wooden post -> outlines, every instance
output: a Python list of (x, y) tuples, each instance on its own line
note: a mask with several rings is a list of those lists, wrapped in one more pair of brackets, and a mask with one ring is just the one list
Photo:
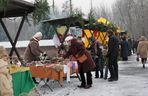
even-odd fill
[(12, 48), (10, 52), (10, 56), (14, 55), (13, 54), (13, 52), (16, 48), (16, 44), (18, 40), (18, 38), (20, 34), (22, 27), (26, 18), (26, 15), (24, 15), (20, 24), (17, 34), (16, 33), (15, 39), (13, 43)]

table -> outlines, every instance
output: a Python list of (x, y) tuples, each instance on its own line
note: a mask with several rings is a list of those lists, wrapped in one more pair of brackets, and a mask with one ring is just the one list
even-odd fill
[(59, 81), (61, 85), (63, 85), (63, 81), (64, 73), (63, 71), (58, 71), (60, 72), (53, 70), (55, 69), (49, 68), (51, 67), (41, 66), (30, 66), (30, 70), (32, 77), (39, 78), (51, 78), (51, 79)]
[[(63, 66), (63, 69), (61, 71), (57, 71), (55, 70), (51, 67), (44, 65), (46, 66), (30, 66), (30, 71), (32, 75), (32, 77), (39, 78), (49, 78), (55, 80), (57, 80), (62, 87), (63, 84), (63, 77), (67, 77), (69, 82), (70, 75), (68, 74), (76, 73), (78, 73), (78, 69), (77, 66), (76, 68), (77, 64), (75, 65), (76, 69), (74, 71), (73, 65), (69, 65), (71, 64), (69, 63), (65, 65), (61, 65)], [(66, 72), (67, 74), (65, 74)]]
[(12, 79), (13, 87), (14, 96), (20, 96), (20, 94), (26, 93), (24, 94), (28, 93), (27, 94), (35, 87), (34, 81), (33, 83), (32, 77), (29, 70), (27, 71), (17, 72), (10, 74), (12, 75)]

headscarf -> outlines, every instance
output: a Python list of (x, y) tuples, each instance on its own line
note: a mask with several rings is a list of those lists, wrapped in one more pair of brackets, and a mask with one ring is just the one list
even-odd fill
[(37, 32), (33, 37), (33, 39), (37, 40), (35, 41), (40, 41), (42, 38), (42, 33), (41, 32)]
[(70, 46), (71, 44), (71, 40), (75, 38), (72, 36), (67, 36), (65, 39), (65, 41), (66, 45)]

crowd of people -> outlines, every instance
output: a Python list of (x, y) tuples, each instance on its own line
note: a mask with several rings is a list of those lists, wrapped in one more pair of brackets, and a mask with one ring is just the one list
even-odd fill
[[(77, 86), (80, 88), (84, 88), (87, 89), (91, 87), (92, 87), (93, 82), (92, 77), (91, 71), (95, 71), (95, 78), (102, 78), (107, 79), (108, 68), (110, 72), (110, 78), (109, 76), (108, 81), (117, 81), (118, 79), (118, 65), (117, 63), (118, 59), (119, 41), (117, 37), (115, 36), (113, 31), (109, 30), (108, 32), (109, 42), (108, 40), (108, 45), (101, 47), (102, 46), (99, 41), (94, 38), (95, 37), (90, 37), (89, 40), (90, 46), (89, 48), (85, 48), (84, 43), (79, 41), (79, 39), (74, 38), (70, 37), (72, 38), (67, 37), (66, 40), (68, 46), (69, 46), (68, 50), (63, 56), (63, 58), (67, 58), (71, 56), (72, 56), (77, 60), (79, 68), (79, 72), (81, 80), (81, 84)], [(106, 69), (105, 73), (103, 71), (104, 67), (105, 64)], [(84, 74), (84, 73), (86, 73), (86, 78)], [(104, 73), (105, 75), (105, 77), (104, 78)], [(70, 39), (67, 39), (68, 38)]]
[[(129, 40), (126, 36), (119, 38), (112, 30), (108, 30), (107, 32), (108, 38), (109, 36), (108, 44), (102, 46), (101, 44), (98, 40), (93, 37), (91, 37), (88, 39), (90, 46), (89, 48), (86, 48), (80, 38), (76, 38), (71, 36), (65, 38), (66, 45), (67, 47), (66, 52), (65, 52), (61, 55), (63, 59), (69, 58), (73, 58), (77, 61), (78, 65), (79, 74), (81, 79), (81, 84), (77, 87), (87, 89), (91, 87), (93, 83), (92, 74), (91, 72), (94, 71), (95, 73), (95, 78), (101, 78), (108, 79), (109, 82), (116, 81), (119, 79), (118, 72), (118, 61), (119, 57), (121, 57), (123, 61), (127, 61), (129, 56), (133, 53), (136, 53), (138, 62), (141, 57), (141, 63), (143, 64), (143, 68), (145, 68), (146, 60), (147, 62), (148, 52), (148, 42), (146, 38), (147, 37), (141, 36), (136, 42), (133, 38), (133, 40)], [(4, 47), (0, 46), (0, 90), (0, 96), (6, 96), (2, 94), (12, 94), (11, 76), (8, 72), (7, 68), (9, 59), (8, 58), (8, 53), (7, 55), (6, 50)], [(42, 51), (39, 46), (39, 42), (42, 38), (42, 34), (41, 32), (37, 32), (30, 40), (30, 41), (24, 53), (24, 58), (25, 64), (29, 62), (37, 60), (40, 55), (44, 54), (46, 53)], [(34, 82), (38, 83), (35, 78), (33, 78)], [(109, 69), (110, 77), (108, 77), (108, 76), (108, 71)], [(7, 88), (9, 92), (5, 91), (3, 91)], [(1, 85), (5, 85), (3, 86), (1, 86)], [(86, 77), (85, 75), (86, 72)]]
[[(147, 62), (148, 50), (148, 42), (146, 38), (147, 37), (142, 36), (140, 37), (136, 40), (133, 39), (133, 40), (126, 36), (122, 36), (120, 37), (111, 30), (108, 30), (107, 34), (109, 38), (108, 43), (109, 44), (105, 45), (102, 46), (98, 40), (93, 37), (91, 37), (88, 39), (90, 44), (90, 47), (89, 48), (85, 48), (83, 43), (78, 42), (78, 40), (72, 38), (68, 40), (69, 48), (68, 52), (64, 56), (64, 58), (68, 57), (71, 55), (76, 58), (77, 61), (78, 59), (79, 71), (80, 76), (82, 79), (81, 83), (78, 87), (82, 88), (86, 88), (86, 89), (91, 87), (93, 83), (92, 82), (91, 71), (95, 71), (95, 78), (101, 78), (108, 79), (109, 82), (116, 81), (118, 81), (119, 78), (118, 73), (118, 61), (119, 59), (125, 61), (127, 61), (129, 56), (133, 54), (136, 54), (138, 59), (142, 58), (141, 59), (142, 65), (143, 63), (143, 68), (145, 68), (146, 60)], [(82, 62), (79, 62), (79, 58), (85, 58), (84, 55), (86, 55), (87, 59)], [(87, 80), (86, 80), (85, 81), (84, 73), (86, 73), (86, 76)], [(108, 77), (108, 69), (110, 74), (109, 76), (111, 77)], [(91, 52), (86, 52), (89, 51)], [(85, 82), (87, 81), (87, 83)]]

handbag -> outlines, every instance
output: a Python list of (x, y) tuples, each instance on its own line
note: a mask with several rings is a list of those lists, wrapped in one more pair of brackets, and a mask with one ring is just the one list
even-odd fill
[(84, 54), (81, 56), (79, 58), (77, 54), (76, 56), (77, 60), (81, 63), (82, 63), (88, 59), (88, 57)]

